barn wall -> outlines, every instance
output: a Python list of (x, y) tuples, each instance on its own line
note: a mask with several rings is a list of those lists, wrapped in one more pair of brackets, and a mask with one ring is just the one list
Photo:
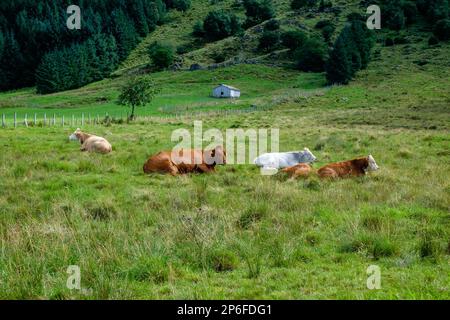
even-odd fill
[[(213, 96), (219, 98), (236, 98), (240, 97), (240, 93), (239, 91), (231, 90), (230, 88), (223, 86), (219, 86), (213, 90)], [(224, 94), (222, 95), (221, 93), (223, 92)]]

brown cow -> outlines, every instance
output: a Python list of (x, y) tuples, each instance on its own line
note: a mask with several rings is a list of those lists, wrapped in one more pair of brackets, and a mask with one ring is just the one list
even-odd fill
[(193, 150), (183, 149), (176, 151), (164, 151), (150, 157), (144, 165), (143, 170), (146, 174), (158, 172), (161, 173), (168, 173), (174, 176), (179, 174), (196, 173), (207, 173), (214, 172), (216, 165), (226, 165), (226, 153), (223, 147), (219, 146), (211, 150)]
[(81, 145), (80, 151), (95, 152), (102, 153), (104, 154), (112, 152), (112, 147), (110, 143), (104, 138), (82, 132), (79, 128), (69, 137), (70, 140), (75, 141), (80, 141)]
[(292, 179), (295, 179), (301, 177), (308, 177), (312, 171), (312, 167), (308, 164), (304, 163), (302, 163), (283, 169), (282, 172), (284, 172), (288, 174)]
[(319, 177), (324, 178), (354, 177), (363, 176), (370, 171), (375, 171), (379, 169), (379, 168), (371, 154), (369, 156), (348, 161), (329, 164), (319, 169), (317, 173), (318, 173)]

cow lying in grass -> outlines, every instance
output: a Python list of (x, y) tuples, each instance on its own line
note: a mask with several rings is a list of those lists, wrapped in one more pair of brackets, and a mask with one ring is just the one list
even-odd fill
[[(320, 178), (334, 178), (357, 177), (366, 175), (367, 172), (374, 171), (378, 170), (379, 168), (371, 154), (370, 156), (347, 161), (334, 163), (326, 165), (317, 170), (317, 173)], [(313, 171), (312, 167), (307, 164), (300, 164), (281, 170), (288, 174), (291, 178), (308, 177)]]
[(97, 136), (84, 133), (78, 128), (73, 134), (69, 136), (69, 139), (73, 141), (78, 141), (82, 144), (80, 150), (82, 151), (102, 153), (104, 154), (112, 152), (112, 147), (110, 143), (105, 139)]
[(285, 168), (281, 171), (286, 173), (293, 179), (294, 179), (302, 177), (307, 177), (311, 174), (313, 170), (311, 166), (305, 163), (301, 163), (291, 167)]
[(180, 174), (197, 173), (207, 173), (214, 172), (216, 165), (226, 165), (226, 152), (221, 145), (211, 150), (190, 150), (184, 149), (176, 151), (164, 151), (150, 157), (144, 165), (143, 168), (144, 173), (148, 174), (153, 173), (167, 173), (175, 176)]
[(304, 148), (304, 150), (295, 152), (273, 153), (267, 153), (262, 155), (258, 157), (254, 160), (254, 164), (265, 169), (275, 169), (288, 168), (296, 165), (300, 163), (311, 163), (317, 160), (316, 158), (308, 148)]
[(374, 171), (378, 170), (379, 168), (375, 160), (372, 155), (368, 155), (370, 156), (355, 159), (353, 160), (329, 164), (320, 168), (317, 172), (320, 178), (331, 178), (354, 177), (365, 176), (367, 172)]

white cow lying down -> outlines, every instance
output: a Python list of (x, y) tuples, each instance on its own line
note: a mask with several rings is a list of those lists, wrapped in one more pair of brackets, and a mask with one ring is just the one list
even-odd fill
[(267, 153), (262, 155), (258, 157), (254, 160), (254, 164), (265, 169), (280, 169), (290, 167), (296, 165), (300, 163), (311, 163), (317, 160), (316, 158), (307, 147), (302, 151), (289, 152), (279, 153)]
[(104, 154), (112, 152), (112, 147), (110, 143), (105, 139), (97, 136), (84, 133), (78, 128), (73, 134), (69, 136), (69, 139), (73, 141), (78, 141), (82, 144), (80, 150), (83, 151), (103, 153)]

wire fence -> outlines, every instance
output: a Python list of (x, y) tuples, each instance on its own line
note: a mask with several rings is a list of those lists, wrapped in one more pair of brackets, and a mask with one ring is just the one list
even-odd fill
[[(2, 112), (1, 119), (1, 128), (13, 128), (24, 127), (28, 128), (37, 127), (82, 127), (86, 125), (109, 125), (115, 123), (120, 124), (127, 123), (128, 115), (121, 115), (99, 114), (83, 113), (75, 115), (59, 115), (55, 113), (49, 114), (45, 113), (39, 115), (35, 113), (31, 115), (25, 114), (19, 117), (17, 113), (8, 116)], [(136, 120), (142, 121), (149, 120), (161, 121), (162, 120), (186, 120), (219, 116), (223, 117), (267, 110), (272, 107), (266, 106), (252, 106), (242, 109), (223, 109), (203, 111), (191, 111), (170, 113), (159, 115), (139, 116)]]

